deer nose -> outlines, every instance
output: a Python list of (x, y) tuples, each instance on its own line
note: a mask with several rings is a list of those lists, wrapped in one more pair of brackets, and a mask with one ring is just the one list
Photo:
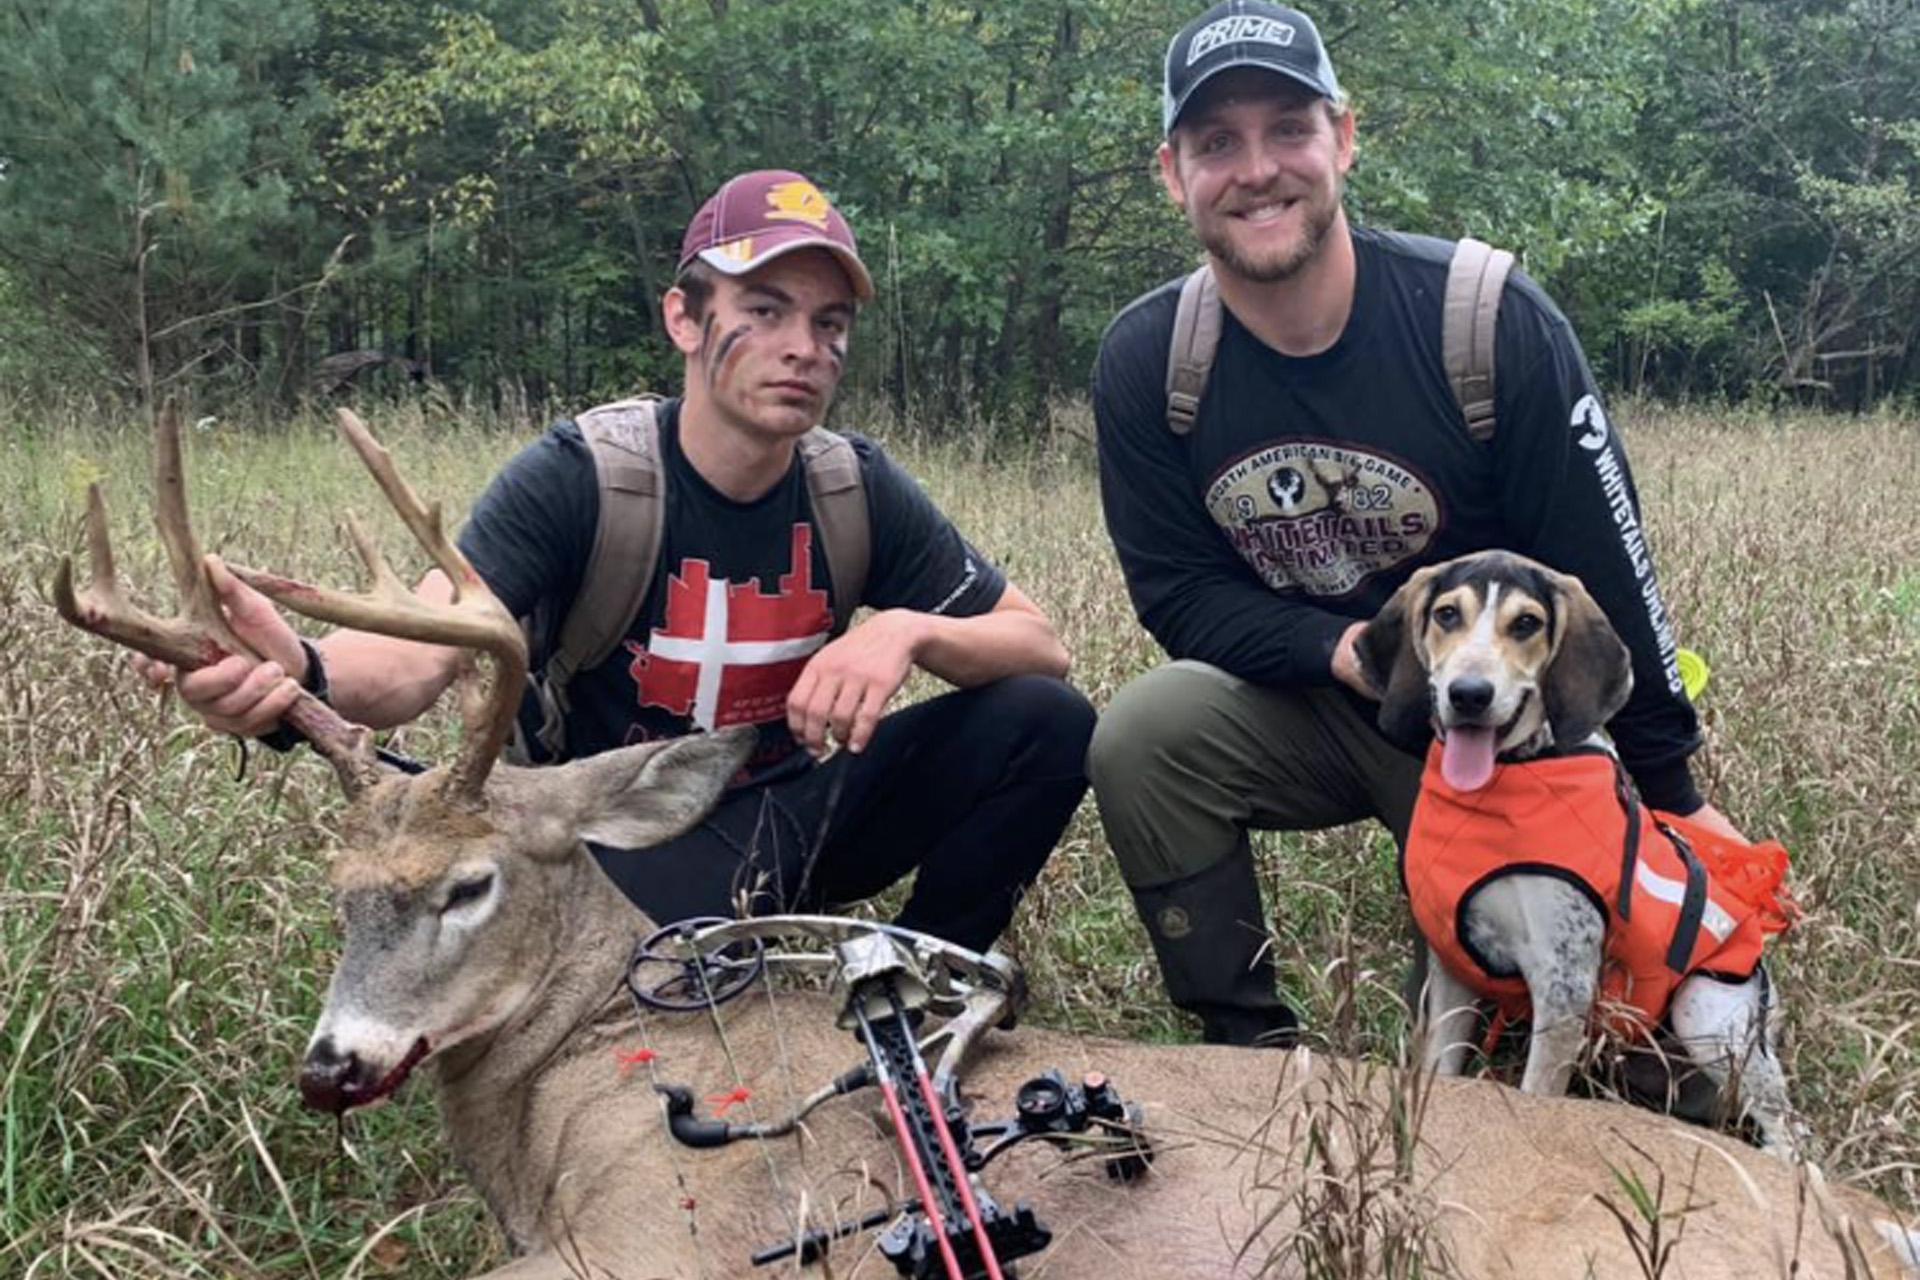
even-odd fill
[(299, 1087), (303, 1101), (308, 1108), (338, 1115), (344, 1113), (365, 1088), (363, 1062), (353, 1053), (341, 1054), (330, 1038), (322, 1038), (311, 1047), (300, 1070)]
[(1495, 690), (1492, 680), (1479, 677), (1463, 677), (1450, 683), (1448, 687), (1448, 699), (1453, 710), (1461, 714), (1478, 716), (1485, 713), (1492, 704)]

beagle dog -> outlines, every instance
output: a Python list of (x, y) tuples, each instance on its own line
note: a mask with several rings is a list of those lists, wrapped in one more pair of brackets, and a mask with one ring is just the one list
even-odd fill
[(1641, 807), (1601, 728), (1625, 703), (1633, 681), (1628, 651), (1580, 581), (1515, 554), (1487, 551), (1418, 570), (1370, 623), (1357, 644), (1362, 673), (1381, 695), (1380, 724), (1389, 737), (1413, 749), (1432, 744), (1401, 869), (1428, 948), (1427, 984), (1419, 1017), (1425, 1066), (1448, 1076), (1465, 1069), (1479, 999), (1495, 999), (1504, 1015), (1526, 1018), (1532, 1032), (1522, 1090), (1563, 1094), (1594, 1021), (1645, 1042), (1658, 1030), (1699, 1068), (1721, 1099), (1736, 1101), (1770, 1150), (1791, 1150), (1794, 1135), (1784, 1076), (1771, 1040), (1768, 981), (1758, 959), (1762, 936), (1785, 927), (1785, 911), (1774, 897), (1785, 853), (1757, 894), (1746, 875), (1737, 894), (1709, 871), (1730, 857), (1750, 871), (1755, 850)]

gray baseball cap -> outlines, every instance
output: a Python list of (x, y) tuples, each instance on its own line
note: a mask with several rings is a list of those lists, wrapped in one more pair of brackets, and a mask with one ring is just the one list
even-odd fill
[(1289, 78), (1321, 97), (1340, 101), (1343, 96), (1326, 50), (1311, 19), (1299, 11), (1261, 0), (1223, 0), (1187, 24), (1174, 38), (1167, 51), (1164, 73), (1163, 129), (1170, 134), (1195, 92), (1216, 74), (1238, 67), (1258, 67)]

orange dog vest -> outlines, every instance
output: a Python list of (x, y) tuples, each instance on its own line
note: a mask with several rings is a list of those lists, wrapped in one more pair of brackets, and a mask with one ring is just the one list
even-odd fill
[(1598, 750), (1497, 765), (1491, 782), (1474, 792), (1455, 791), (1441, 775), (1439, 743), (1429, 753), (1401, 871), (1422, 935), (1451, 973), (1514, 1020), (1528, 1015), (1526, 984), (1516, 971), (1494, 969), (1465, 936), (1463, 904), (1474, 892), (1501, 876), (1521, 872), (1559, 877), (1581, 890), (1607, 918), (1600, 999), (1611, 1030), (1644, 1030), (1660, 1020), (1679, 981), (1698, 971), (1744, 980), (1754, 972), (1765, 936), (1785, 930), (1797, 912), (1781, 890), (1788, 854), (1776, 841), (1745, 846), (1673, 815), (1644, 811), (1614, 757)]

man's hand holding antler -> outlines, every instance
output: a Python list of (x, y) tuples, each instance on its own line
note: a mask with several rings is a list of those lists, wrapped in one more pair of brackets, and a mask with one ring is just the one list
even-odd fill
[(206, 556), (207, 578), (235, 635), (263, 657), (259, 660), (235, 653), (209, 666), (182, 674), (170, 665), (139, 654), (132, 656), (137, 673), (156, 689), (174, 682), (183, 701), (214, 731), (254, 737), (272, 731), (301, 694), (301, 681), (307, 675), (307, 659), (296, 633), (270, 600), (238, 579), (217, 556)]

